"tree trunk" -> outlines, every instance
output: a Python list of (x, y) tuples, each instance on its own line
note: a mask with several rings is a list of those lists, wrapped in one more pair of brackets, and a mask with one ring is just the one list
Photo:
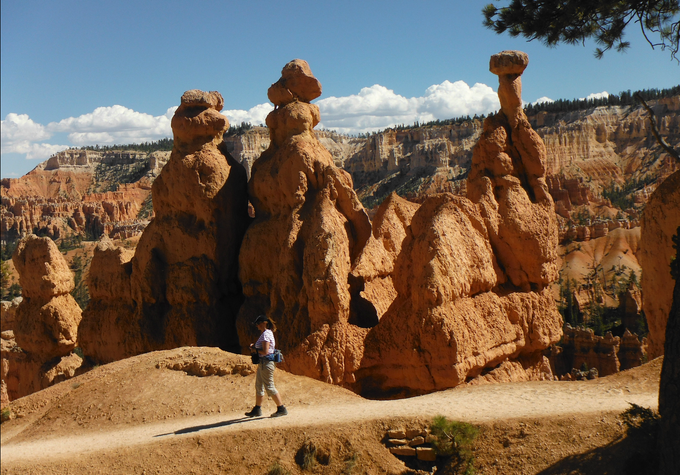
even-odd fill
[(659, 395), (659, 412), (661, 417), (659, 437), (660, 463), (660, 474), (677, 475), (680, 471), (680, 241), (680, 227), (678, 227), (678, 233), (673, 239), (676, 250), (676, 259), (671, 265), (671, 272), (675, 279), (673, 302), (666, 327), (665, 352), (661, 375)]

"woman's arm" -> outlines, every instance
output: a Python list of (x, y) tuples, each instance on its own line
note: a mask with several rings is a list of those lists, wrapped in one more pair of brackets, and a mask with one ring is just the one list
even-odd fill
[(266, 356), (268, 353), (270, 342), (266, 341), (263, 341), (262, 344), (262, 348), (259, 348), (258, 350), (258, 354), (261, 356)]

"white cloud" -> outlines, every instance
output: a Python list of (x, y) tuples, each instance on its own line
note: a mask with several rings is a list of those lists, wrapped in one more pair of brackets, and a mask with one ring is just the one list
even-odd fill
[(224, 110), (220, 112), (228, 118), (230, 125), (237, 126), (243, 122), (247, 122), (253, 125), (258, 125), (265, 124), (266, 117), (274, 108), (272, 104), (264, 103), (255, 106), (247, 111), (243, 110)]
[(47, 139), (51, 136), (45, 129), (43, 125), (35, 122), (26, 114), (19, 114), (11, 113), (6, 116), (5, 120), (1, 121), (1, 137), (4, 143), (5, 140), (18, 142), (23, 141), (38, 141)]
[(443, 83), (429, 87), (421, 97), (406, 98), (383, 86), (377, 85), (361, 89), (360, 94), (343, 97), (330, 97), (316, 102), (320, 109), (322, 122), (319, 126), (347, 133), (354, 133), (377, 130), (401, 124), (411, 124), (416, 121), (423, 122), (467, 116), (487, 114), (499, 108), (498, 95), (488, 86), (478, 83), (471, 87), (462, 81), (444, 81)]
[(9, 113), (1, 123), (1, 153), (13, 153), (24, 154), (27, 159), (45, 159), (59, 151), (69, 148), (69, 145), (58, 145), (39, 143), (34, 143), (49, 139), (51, 135), (42, 124), (36, 123), (26, 114), (21, 114)]
[[(316, 102), (320, 109), (322, 122), (318, 127), (338, 130), (342, 133), (355, 133), (373, 131), (401, 124), (486, 114), (500, 108), (497, 94), (488, 86), (478, 83), (471, 87), (462, 81), (446, 81), (428, 88), (421, 97), (406, 98), (379, 84), (361, 89), (358, 94), (342, 97), (329, 97)], [(47, 143), (56, 133), (68, 137), (71, 146), (125, 144), (157, 140), (166, 137), (172, 137), (171, 120), (177, 107), (171, 107), (162, 115), (157, 116), (133, 110), (120, 105), (100, 107), (89, 113), (52, 122), (45, 126), (30, 119), (28, 115), (11, 113), (2, 122), (2, 153), (18, 153), (30, 158), (44, 159), (70, 146)], [(222, 111), (233, 126), (247, 121), (254, 125), (264, 124), (267, 114), (273, 110), (273, 104), (263, 103), (246, 110), (228, 110)]]
[(99, 107), (92, 112), (76, 117), (72, 117), (48, 124), (47, 129), (52, 132), (59, 132), (68, 133), (69, 140), (76, 146), (99, 144), (122, 144), (157, 140), (161, 138), (172, 136), (170, 122), (176, 107), (168, 109), (166, 114), (158, 116), (138, 112), (119, 105), (107, 107)]

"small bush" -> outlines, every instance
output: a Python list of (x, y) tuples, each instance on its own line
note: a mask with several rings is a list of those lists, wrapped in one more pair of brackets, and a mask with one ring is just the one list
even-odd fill
[(347, 456), (344, 461), (345, 462), (345, 466), (342, 473), (345, 475), (351, 475), (355, 468), (359, 458), (359, 454), (357, 452), (353, 452)]
[(291, 472), (283, 466), (281, 465), (279, 461), (275, 461), (266, 473), (266, 475), (291, 475)]
[(650, 408), (646, 408), (633, 403), (629, 403), (631, 407), (621, 414), (622, 419), (627, 428), (629, 434), (634, 433), (649, 437), (656, 438), (660, 416)]
[(298, 451), (295, 457), (296, 463), (304, 470), (309, 470), (313, 468), (316, 464), (316, 457), (317, 449), (315, 444), (311, 441), (306, 441), (301, 447)]
[(443, 416), (436, 416), (433, 421), (430, 427), (431, 433), (434, 439), (432, 444), (438, 456), (455, 458), (458, 469), (457, 473), (464, 473), (468, 475), (476, 473), (474, 466), (474, 458), (471, 451), (473, 443), (479, 432), (478, 428), (470, 424), (456, 421), (451, 421)]
[(0, 422), (4, 422), (11, 419), (11, 410), (8, 408), (10, 407), (6, 407), (2, 409), (0, 418)]

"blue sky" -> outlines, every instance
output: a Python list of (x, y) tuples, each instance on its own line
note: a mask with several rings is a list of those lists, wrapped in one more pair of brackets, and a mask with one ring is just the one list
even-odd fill
[(483, 27), (481, 10), (488, 1), (459, 1), (239, 1), (118, 0), (114, 2), (54, 0), (5, 0), (1, 1), (1, 60), (2, 177), (19, 177), (60, 149), (83, 145), (140, 142), (171, 136), (169, 121), (184, 91), (190, 89), (217, 90), (225, 97), (224, 112), (233, 124), (262, 121), (271, 107), (266, 96), (268, 87), (278, 79), (284, 63), (296, 58), (306, 59), (323, 87), (323, 95), (315, 101), (321, 109), (321, 127), (352, 133), (381, 129), (396, 124), (486, 113), (497, 109), (497, 78), (488, 71), (489, 56), (502, 50), (519, 49), (528, 53), (531, 61), (523, 77), (523, 99), (529, 103), (541, 98), (574, 99), (604, 92), (671, 87), (680, 83), (680, 68), (665, 51), (651, 49), (635, 26), (626, 33), (633, 46), (626, 54), (608, 52), (601, 61), (593, 57), (594, 44), (548, 48), (539, 42), (497, 34)]

